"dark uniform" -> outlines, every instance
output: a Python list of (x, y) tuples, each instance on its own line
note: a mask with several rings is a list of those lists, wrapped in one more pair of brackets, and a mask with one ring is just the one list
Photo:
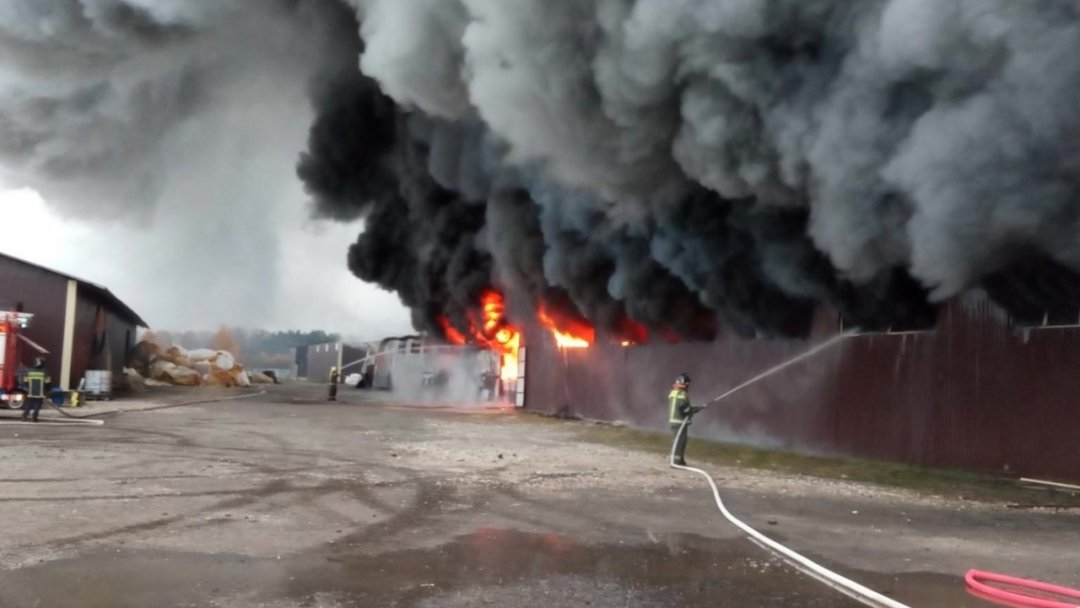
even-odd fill
[(21, 417), (24, 421), (32, 417), (33, 422), (38, 422), (38, 417), (51, 381), (44, 369), (44, 361), (37, 360), (33, 369), (24, 375), (23, 383), (26, 394)]
[[(688, 394), (690, 379), (686, 374), (680, 374), (668, 396), (669, 404), (669, 422), (675, 442), (674, 451), (675, 464), (685, 465), (685, 453), (692, 416), (702, 409), (691, 406)], [(685, 419), (686, 428), (680, 433)]]
[(336, 367), (332, 367), (330, 373), (328, 389), (328, 401), (336, 401), (336, 397), (338, 388), (338, 384), (340, 380), (340, 373)]

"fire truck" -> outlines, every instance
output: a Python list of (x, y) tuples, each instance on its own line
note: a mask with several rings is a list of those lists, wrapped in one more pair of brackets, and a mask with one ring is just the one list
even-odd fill
[(5, 311), (0, 311), (0, 407), (15, 408), (21, 407), (24, 396), (19, 389), (19, 375), (21, 358), (20, 353), (20, 342), (26, 342), (41, 349), (19, 333), (29, 325), (33, 315), (28, 313)]

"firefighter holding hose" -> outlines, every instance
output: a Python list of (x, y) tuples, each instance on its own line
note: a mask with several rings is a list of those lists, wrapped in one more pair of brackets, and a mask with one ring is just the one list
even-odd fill
[(41, 357), (36, 357), (33, 368), (23, 376), (23, 384), (26, 394), (22, 414), (22, 420), (26, 421), (32, 417), (32, 422), (38, 422), (39, 414), (45, 398), (48, 386), (52, 382), (45, 370), (45, 360)]
[(682, 373), (676, 379), (669, 396), (669, 422), (675, 442), (674, 451), (675, 464), (685, 466), (686, 462), (684, 457), (692, 416), (703, 408), (691, 406), (688, 393), (690, 378), (686, 373)]
[(337, 367), (333, 366), (330, 371), (328, 389), (328, 401), (336, 401), (336, 398), (338, 389), (338, 385), (340, 381), (340, 374)]

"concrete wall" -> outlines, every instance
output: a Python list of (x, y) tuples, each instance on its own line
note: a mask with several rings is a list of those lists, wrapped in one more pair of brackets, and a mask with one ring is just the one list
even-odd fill
[[(972, 296), (944, 306), (938, 326), (930, 332), (869, 335), (848, 338), (811, 359), (785, 369), (726, 400), (697, 419), (692, 434), (719, 440), (811, 453), (884, 459), (934, 467), (952, 467), (1079, 480), (1080, 470), (1075, 441), (1080, 425), (1080, 327), (1016, 329), (985, 299)], [(684, 371), (693, 376), (692, 399), (701, 403), (840, 332), (836, 315), (820, 313), (810, 341), (747, 341), (724, 335), (713, 343), (651, 344), (625, 348), (607, 343), (589, 349), (560, 351), (542, 330), (528, 329), (526, 408), (604, 420), (621, 420), (640, 427), (665, 429), (667, 392), (674, 377)]]

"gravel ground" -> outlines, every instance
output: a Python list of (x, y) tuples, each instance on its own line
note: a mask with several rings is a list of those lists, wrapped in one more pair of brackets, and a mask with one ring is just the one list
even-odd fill
[[(0, 502), (11, 522), (0, 542), (0, 606), (100, 607), (171, 606), (285, 607), (408, 606), (851, 606), (857, 604), (810, 580), (744, 538), (720, 517), (702, 480), (670, 470), (661, 456), (578, 440), (577, 423), (537, 424), (512, 411), (401, 407), (348, 390), (337, 405), (321, 400), (321, 386), (279, 386), (250, 399), (109, 415), (103, 427), (0, 425), (0, 452), (7, 469), (0, 477)], [(1080, 586), (1080, 518), (1071, 512), (1039, 513), (929, 497), (885, 487), (726, 467), (711, 467), (730, 509), (757, 528), (851, 577), (914, 606), (983, 606), (963, 592), (962, 572), (975, 567)]]

